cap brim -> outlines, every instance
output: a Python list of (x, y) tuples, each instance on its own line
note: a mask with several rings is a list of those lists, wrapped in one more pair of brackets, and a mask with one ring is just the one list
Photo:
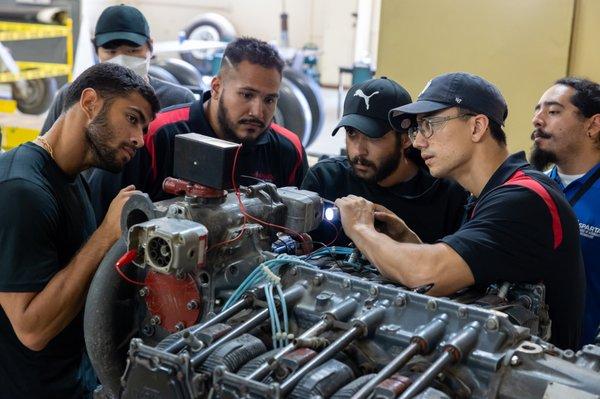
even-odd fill
[(107, 33), (98, 34), (94, 39), (96, 46), (101, 47), (105, 44), (112, 41), (117, 40), (126, 40), (134, 43), (140, 46), (144, 44), (150, 39), (146, 36), (131, 32), (111, 32)]
[(372, 138), (378, 138), (383, 136), (392, 129), (388, 121), (384, 121), (379, 119), (370, 118), (362, 115), (354, 114), (350, 114), (344, 116), (332, 132), (333, 137), (341, 127), (351, 127)]
[(414, 115), (433, 112), (452, 107), (448, 104), (430, 101), (418, 101), (391, 109), (388, 114), (389, 122), (395, 129), (401, 131), (406, 129), (404, 121), (407, 118), (399, 118), (403, 115), (408, 115), (412, 117), (411, 120), (414, 119)]

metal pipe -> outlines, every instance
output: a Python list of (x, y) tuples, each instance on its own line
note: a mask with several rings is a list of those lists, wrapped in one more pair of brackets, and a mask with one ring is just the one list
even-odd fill
[[(358, 304), (355, 298), (347, 298), (338, 305), (325, 313), (323, 319), (299, 336), (300, 339), (310, 338), (318, 335), (328, 330), (332, 327), (335, 320), (345, 320), (353, 314)], [(262, 380), (270, 371), (270, 366), (269, 362), (265, 362), (249, 375), (245, 378), (248, 380)], [(297, 348), (296, 342), (292, 342), (283, 348), (283, 349), (273, 356), (272, 360), (276, 361)]]
[[(263, 322), (269, 318), (269, 309), (265, 308), (259, 312), (247, 321), (231, 331), (212, 344), (212, 345), (192, 357), (190, 362), (193, 368), (197, 366), (209, 357), (208, 356), (222, 344), (247, 332), (258, 326)], [(283, 294), (288, 306), (300, 299), (306, 290), (302, 285), (295, 284)]]
[(385, 308), (377, 307), (362, 315), (352, 321), (353, 327), (343, 334), (330, 345), (307, 363), (300, 369), (281, 384), (280, 388), (283, 396), (286, 396), (293, 388), (306, 374), (332, 357), (351, 343), (356, 337), (363, 337), (369, 334), (374, 325), (379, 324), (385, 312)]
[[(220, 313), (211, 319), (200, 325), (193, 328), (189, 329), (190, 334), (193, 335), (204, 329), (228, 319), (239, 312), (249, 307), (253, 302), (253, 297), (249, 295), (246, 296), (226, 310)], [(176, 353), (186, 346), (186, 342), (182, 337), (164, 349), (167, 352), (172, 353)]]
[(404, 391), (400, 397), (400, 399), (406, 399), (410, 398), (419, 393), (423, 389), (449, 364), (453, 363), (454, 359), (452, 355), (449, 352), (445, 351), (427, 370)]

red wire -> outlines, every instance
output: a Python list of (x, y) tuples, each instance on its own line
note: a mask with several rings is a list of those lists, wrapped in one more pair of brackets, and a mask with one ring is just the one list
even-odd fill
[(140, 282), (133, 280), (128, 277), (123, 273), (122, 268), (133, 261), (137, 255), (137, 249), (131, 249), (122, 256), (115, 264), (115, 269), (120, 276), (122, 278), (126, 281), (132, 284), (145, 286), (145, 283)]
[(335, 237), (329, 243), (325, 244), (325, 247), (327, 247), (333, 244), (337, 239), (339, 235), (339, 230), (335, 225), (335, 224), (328, 220), (324, 218), (323, 220), (324, 220), (334, 228), (335, 232)]

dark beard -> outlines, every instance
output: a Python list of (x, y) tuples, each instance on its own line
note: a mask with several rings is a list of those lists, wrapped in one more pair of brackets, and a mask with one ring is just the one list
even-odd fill
[(540, 171), (545, 171), (549, 165), (557, 162), (557, 156), (553, 153), (542, 150), (534, 144), (531, 151), (530, 156), (530, 162), (532, 166), (536, 169)]
[[(236, 143), (251, 144), (256, 140), (252, 138), (247, 138), (241, 139), (236, 135), (235, 130), (235, 125), (231, 120), (224, 105), (223, 100), (223, 96), (221, 96), (218, 101), (217, 120), (219, 124), (220, 128), (224, 135), (224, 139)], [(253, 118), (243, 118), (238, 122), (241, 123), (250, 122), (260, 124), (263, 129), (264, 127), (263, 133), (266, 127), (260, 120)]]
[(92, 121), (85, 131), (86, 140), (93, 153), (94, 159), (94, 166), (114, 173), (121, 171), (123, 166), (116, 158), (118, 150), (113, 148), (108, 144), (114, 138), (115, 133), (107, 119), (108, 109), (108, 104), (104, 104), (100, 112)]
[(353, 167), (352, 172), (356, 177), (370, 184), (378, 183), (390, 176), (397, 168), (402, 158), (402, 149), (398, 146), (393, 154), (387, 157), (382, 161), (381, 165), (377, 168), (374, 163), (359, 156), (356, 156), (352, 158), (348, 157), (348, 161), (352, 166), (359, 163), (366, 166), (376, 168), (375, 174), (369, 178), (364, 178), (357, 175)]

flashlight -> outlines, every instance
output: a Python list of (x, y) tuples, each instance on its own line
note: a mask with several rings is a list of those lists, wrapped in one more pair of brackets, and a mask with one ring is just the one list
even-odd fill
[(335, 206), (333, 202), (328, 200), (324, 200), (325, 207), (324, 212), (324, 217), (327, 221), (331, 222), (334, 221), (339, 220), (339, 207)]

